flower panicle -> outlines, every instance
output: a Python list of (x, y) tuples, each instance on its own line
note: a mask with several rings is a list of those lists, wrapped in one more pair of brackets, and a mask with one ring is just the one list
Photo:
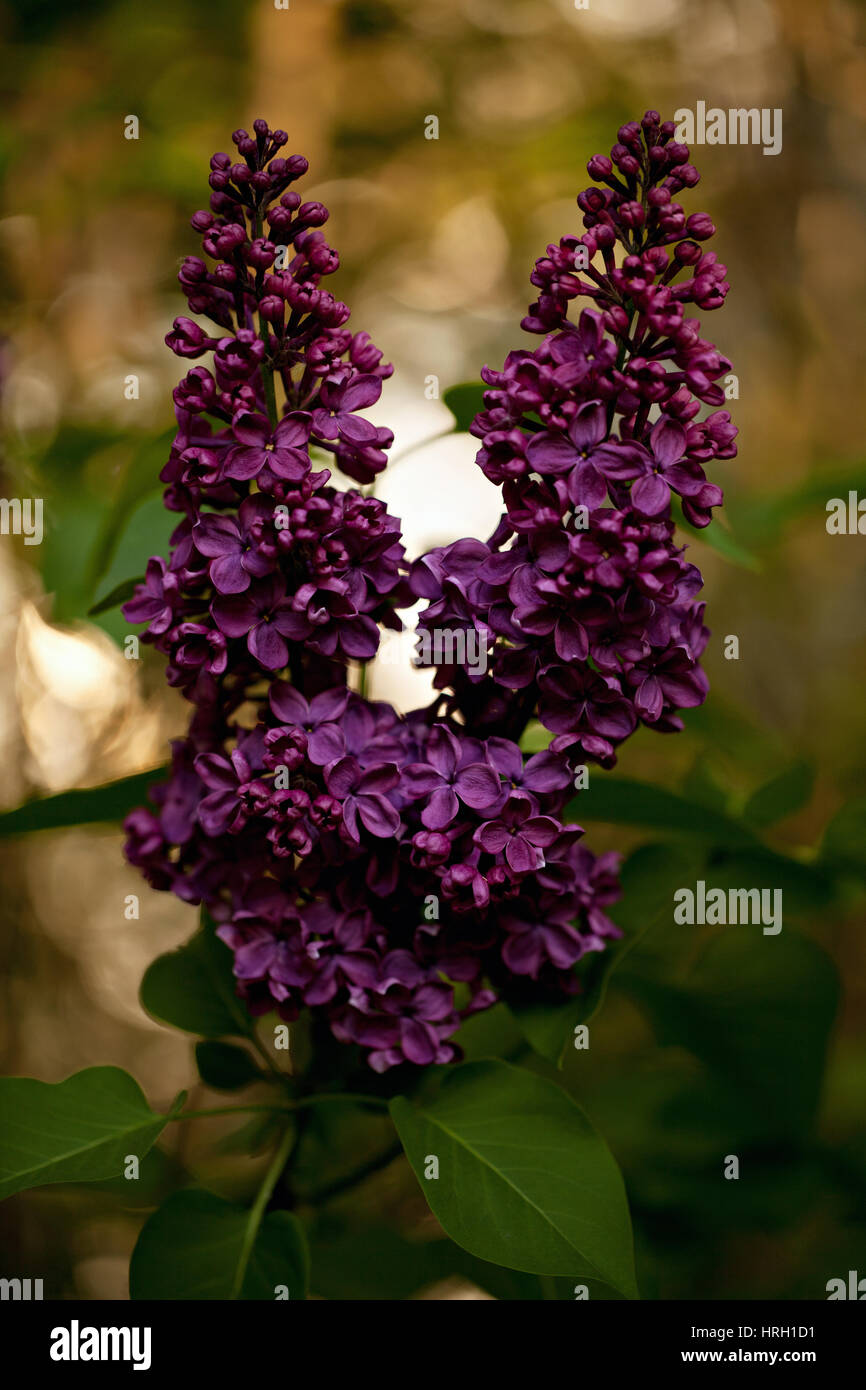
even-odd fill
[[(619, 894), (616, 854), (592, 855), (569, 805), (589, 762), (612, 766), (619, 745), (641, 725), (672, 733), (705, 694), (702, 577), (675, 539), (674, 494), (692, 525), (705, 525), (722, 495), (703, 467), (733, 455), (734, 428), (720, 404), (719, 380), (730, 364), (705, 342), (683, 307), (717, 308), (727, 290), (723, 267), (700, 249), (714, 229), (703, 213), (687, 218), (673, 198), (698, 179), (671, 127), (653, 113), (620, 129), (612, 154), (589, 161), (597, 186), (579, 195), (586, 232), (549, 248), (531, 277), (540, 294), (523, 326), (543, 339), (535, 352), (511, 352), (501, 371), (484, 368), (485, 406), (473, 422), (480, 468), (503, 492), (502, 520), (487, 542), (463, 538), (406, 564), (399, 524), (379, 499), (336, 487), (326, 460), (357, 483), (370, 483), (385, 465), (392, 435), (364, 416), (392, 372), (366, 334), (348, 330), (349, 309), (321, 286), (339, 264), (322, 231), (328, 210), (294, 191), (307, 160), (281, 155), (288, 138), (262, 121), (233, 135), (238, 157), (212, 157), (210, 207), (192, 217), (208, 260), (187, 257), (179, 274), (192, 317), (178, 317), (166, 341), (182, 359), (211, 359), (190, 368), (174, 392), (178, 431), (163, 473), (166, 507), (180, 515), (169, 558), (155, 557), (124, 614), (167, 659), (167, 678), (193, 706), (187, 735), (173, 742), (171, 776), (127, 822), (126, 854), (153, 886), (207, 907), (232, 951), (238, 991), (253, 1014), (315, 1012), (341, 1042), (356, 1045), (375, 1069), (451, 1062), (461, 1055), (455, 1036), (466, 1017), (502, 998), (560, 999), (581, 989), (577, 964), (621, 934), (607, 913)], [(433, 702), (405, 716), (350, 689), (349, 668), (376, 655), (382, 625), (400, 628), (399, 609), (419, 598), (427, 602), (418, 624), (435, 669)], [(550, 747), (525, 757), (520, 738), (533, 717), (551, 732)], [(573, 323), (568, 310), (581, 295), (592, 299)]]
[[(678, 510), (693, 528), (707, 527), (724, 494), (705, 474), (707, 466), (736, 456), (735, 433), (720, 382), (732, 365), (701, 333), (687, 306), (716, 310), (727, 295), (726, 267), (704, 245), (716, 231), (707, 213), (686, 214), (676, 196), (700, 180), (686, 146), (674, 141), (675, 124), (652, 112), (622, 126), (609, 156), (595, 155), (587, 165), (595, 184), (577, 196), (586, 231), (549, 246), (530, 277), (540, 293), (521, 326), (544, 339), (537, 349), (511, 351), (502, 369), (484, 368), (484, 407), (470, 426), (480, 445), (476, 461), (488, 479), (501, 488), (505, 509), (497, 531), (486, 544), (464, 540), (425, 557), (410, 574), (413, 591), (430, 602), (419, 620), (423, 630), (449, 623), (481, 633), (487, 660), (481, 672), (439, 664), (434, 681), (445, 693), (448, 709), (492, 728), (503, 716), (503, 690), (515, 692), (517, 724), (532, 710), (554, 736), (551, 748), (567, 754), (573, 770), (588, 760), (612, 767), (618, 746), (643, 725), (668, 733), (682, 728), (681, 711), (703, 702), (709, 685), (699, 663), (709, 636), (698, 600), (703, 578), (675, 538)], [(572, 304), (583, 298), (592, 303), (571, 318)]]

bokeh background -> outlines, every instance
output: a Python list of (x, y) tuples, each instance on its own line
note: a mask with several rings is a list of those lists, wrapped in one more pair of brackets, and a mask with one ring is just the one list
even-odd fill
[[(864, 427), (866, 76), (862, 5), (794, 0), (571, 0), (291, 0), (288, 8), (226, 0), (96, 0), (72, 7), (0, 3), (4, 57), (0, 243), (3, 496), (45, 498), (45, 540), (38, 548), (0, 537), (0, 758), (3, 806), (155, 767), (186, 713), (163, 683), (160, 660), (125, 661), (118, 614), (87, 620), (89, 606), (165, 546), (170, 528), (156, 491), (179, 366), (162, 341), (183, 302), (174, 278), (181, 257), (199, 250), (187, 218), (205, 202), (209, 155), (259, 114), (290, 131), (290, 148), (311, 159), (303, 192), (330, 205), (329, 239), (342, 253), (337, 290), (396, 367), (373, 417), (395, 430), (398, 460), (377, 489), (402, 518), (408, 551), (491, 530), (499, 508), (465, 435), (437, 439), (453, 422), (439, 395), (520, 345), (532, 263), (550, 241), (581, 228), (574, 201), (590, 154), (610, 148), (618, 125), (655, 106), (667, 117), (702, 98), (709, 105), (783, 108), (783, 153), (772, 159), (755, 146), (694, 148), (703, 179), (688, 208), (712, 213), (733, 292), (703, 327), (735, 363), (740, 456), (723, 466), (730, 559), (691, 537), (709, 600), (711, 699), (676, 740), (642, 731), (622, 756), (620, 771), (737, 818), (756, 788), (796, 766), (779, 813), (763, 814), (762, 842), (804, 872), (785, 885), (791, 928), (822, 949), (777, 967), (774, 938), (752, 939), (762, 962), (745, 1000), (728, 984), (711, 1047), (669, 1019), (676, 1002), (638, 986), (612, 991), (593, 1025), (591, 1051), (569, 1057), (562, 1077), (609, 1139), (629, 1185), (645, 1297), (822, 1298), (827, 1279), (866, 1267), (863, 1108), (866, 1056), (862, 903), (866, 837), (863, 697), (866, 578), (863, 537), (827, 535), (825, 501), (861, 487)], [(2, 843), (2, 1070), (52, 1080), (107, 1061), (130, 1068), (156, 1105), (187, 1084), (203, 1104), (189, 1042), (146, 1019), (136, 997), (148, 961), (192, 934), (194, 910), (149, 890), (123, 863), (118, 829), (82, 827), (7, 839)], [(127, 1259), (142, 1213), (178, 1170), (225, 1192), (245, 1192), (258, 1161), (210, 1151), (213, 1127), (181, 1127), (135, 1200), (106, 1188), (29, 1193), (0, 1208), (3, 1272), (44, 1276), (47, 1297), (125, 1298)], [(440, 1240), (405, 1166), (397, 1164), (318, 1221), (319, 1294), (340, 1297), (353, 1260), (378, 1296), (541, 1297), (538, 1281), (487, 1277)], [(695, 847), (688, 830), (586, 823), (592, 848)], [(760, 1072), (767, 1094), (819, 1096), (760, 1126), (737, 1118), (736, 1098)], [(687, 977), (699, 931), (657, 932), (650, 953), (662, 981)], [(424, 676), (383, 664), (373, 674), (373, 693), (408, 707), (424, 700)], [(754, 1181), (720, 1201), (718, 1153), (749, 1153)], [(787, 970), (793, 990), (773, 1012), (765, 995)], [(724, 660), (722, 638), (739, 636), (740, 660)], [(141, 895), (140, 920), (123, 917), (128, 893)], [(834, 1023), (832, 971), (827, 952), (843, 984)], [(128, 114), (140, 120), (138, 141), (123, 138)], [(423, 138), (427, 116), (439, 117), (439, 140)], [(141, 382), (137, 401), (123, 395), (130, 373)], [(490, 1039), (482, 1030), (466, 1044), (482, 1054)]]

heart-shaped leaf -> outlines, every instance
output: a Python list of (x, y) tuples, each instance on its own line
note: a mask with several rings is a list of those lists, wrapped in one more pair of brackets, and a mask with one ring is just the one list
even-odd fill
[(249, 1035), (253, 1022), (237, 999), (230, 951), (215, 934), (212, 923), (205, 920), (202, 927), (190, 941), (177, 950), (158, 957), (148, 968), (142, 980), (140, 995), (142, 1006), (156, 1019), (185, 1031), (211, 1038)]
[(235, 1091), (263, 1077), (261, 1072), (248, 1052), (235, 1045), (213, 1040), (196, 1043), (195, 1053), (198, 1070), (203, 1082), (214, 1089), (229, 1091)]
[(756, 790), (749, 799), (743, 811), (744, 818), (750, 825), (763, 828), (772, 825), (800, 809), (811, 799), (815, 778), (814, 768), (806, 761), (798, 761)]
[(625, 1192), (619, 1169), (606, 1145), (575, 1102), (552, 1082), (497, 1060), (462, 1064), (448, 1073), (436, 1098), (417, 1108), (401, 1096), (391, 1101), (391, 1113), (408, 1157), (430, 1207), (449, 1236), (470, 1253), (496, 1264), (526, 1272), (595, 1278), (629, 1297), (636, 1297), (631, 1226)]
[(484, 410), (483, 395), (489, 388), (481, 381), (457, 384), (447, 389), (443, 395), (443, 401), (455, 418), (455, 429), (459, 432), (468, 432), (476, 415)]
[(130, 1267), (130, 1293), (133, 1300), (227, 1300), (236, 1296), (245, 1300), (306, 1299), (309, 1277), (309, 1258), (304, 1234), (296, 1218), (286, 1210), (267, 1213), (258, 1226), (238, 1294), (236, 1291), (238, 1271), (255, 1217), (254, 1212), (204, 1190), (189, 1189), (173, 1194), (145, 1223), (134, 1249)]
[(141, 1159), (152, 1146), (170, 1117), (182, 1102), (181, 1096), (168, 1116), (152, 1112), (136, 1081), (122, 1069), (107, 1066), (85, 1069), (56, 1084), (25, 1078), (0, 1078), (0, 1199), (19, 1191), (54, 1183), (96, 1181), (119, 1177), (130, 1154)]

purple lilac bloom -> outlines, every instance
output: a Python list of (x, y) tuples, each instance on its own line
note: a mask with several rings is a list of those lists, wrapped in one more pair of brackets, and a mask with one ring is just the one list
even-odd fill
[[(170, 775), (126, 821), (126, 854), (154, 887), (205, 905), (233, 956), (237, 991), (251, 1013), (295, 1020), (307, 1008), (376, 1069), (451, 1063), (462, 1055), (455, 1035), (468, 1015), (531, 990), (556, 998), (580, 991), (579, 962), (621, 934), (606, 913), (618, 895), (617, 854), (592, 855), (570, 813), (576, 769), (588, 760), (610, 768), (620, 745), (641, 725), (668, 733), (680, 727), (679, 712), (705, 699), (702, 580), (676, 533), (675, 495), (690, 525), (707, 526), (723, 495), (706, 473), (737, 452), (720, 382), (731, 366), (688, 313), (720, 308), (728, 289), (724, 266), (703, 245), (716, 231), (705, 213), (687, 214), (676, 198), (699, 180), (670, 123), (653, 112), (620, 128), (612, 153), (589, 160), (594, 185), (577, 197), (585, 231), (549, 246), (531, 274), (538, 297), (522, 324), (541, 344), (510, 353), (501, 371), (484, 367), (484, 408), (474, 421), (479, 467), (502, 492), (503, 516), (489, 540), (461, 539), (406, 564), (398, 521), (377, 498), (333, 486), (329, 467), (366, 486), (385, 468), (393, 433), (367, 419), (393, 369), (325, 285), (340, 259), (323, 234), (328, 209), (295, 191), (308, 161), (282, 153), (289, 137), (259, 120), (210, 161), (210, 206), (192, 217), (204, 254), (185, 258), (178, 278), (189, 305), (166, 339), (180, 359), (196, 359), (173, 393), (178, 429), (161, 474), (166, 508), (179, 516), (168, 559), (154, 558), (124, 613), (167, 660), (167, 678), (192, 705), (187, 736), (173, 743)], [(433, 701), (405, 715), (355, 692), (352, 667), (375, 656), (381, 625), (400, 629), (399, 612), (422, 598), (421, 633), (469, 636), (487, 662), (461, 666), (454, 643), (448, 662), (435, 666)], [(532, 719), (548, 730), (550, 746), (526, 756), (520, 742)]]

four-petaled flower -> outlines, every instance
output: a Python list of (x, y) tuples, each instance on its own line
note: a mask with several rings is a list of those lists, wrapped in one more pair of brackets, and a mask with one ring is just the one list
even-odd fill
[(238, 481), (248, 481), (257, 478), (265, 467), (278, 478), (296, 483), (302, 481), (311, 469), (308, 447), (311, 419), (309, 413), (295, 412), (285, 415), (273, 429), (264, 415), (242, 411), (232, 421), (232, 433), (238, 444), (226, 453), (221, 476)]
[(542, 851), (554, 843), (562, 829), (558, 822), (547, 816), (535, 814), (535, 801), (524, 793), (516, 792), (509, 796), (498, 819), (484, 823), (475, 831), (474, 839), (486, 852), (497, 855), (503, 852), (508, 866), (519, 873), (525, 873), (542, 867), (545, 861)]
[(495, 805), (500, 799), (500, 784), (498, 776), (489, 765), (473, 758), (471, 747), (468, 752), (445, 725), (436, 725), (431, 734), (426, 749), (427, 762), (409, 764), (403, 771), (403, 787), (413, 799), (429, 798), (421, 814), (422, 823), (430, 830), (441, 830), (451, 824), (459, 814), (460, 802), (476, 810)]
[(343, 801), (343, 822), (350, 839), (356, 843), (360, 842), (359, 823), (374, 836), (384, 838), (395, 835), (400, 825), (400, 815), (393, 803), (388, 800), (386, 793), (394, 790), (400, 783), (400, 772), (395, 764), (380, 763), (363, 770), (355, 757), (342, 757), (325, 768), (325, 780), (330, 793)]

